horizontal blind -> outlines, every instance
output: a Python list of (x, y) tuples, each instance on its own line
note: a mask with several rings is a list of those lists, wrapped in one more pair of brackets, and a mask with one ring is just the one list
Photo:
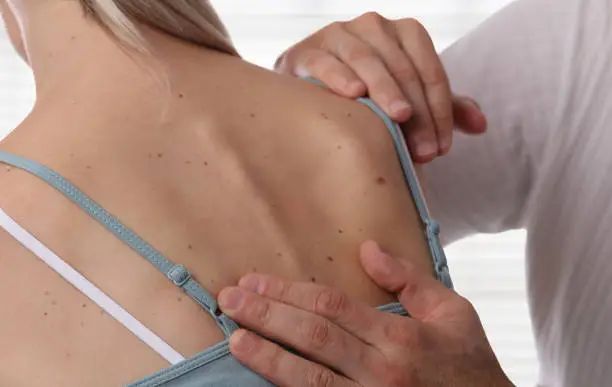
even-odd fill
[[(350, 19), (368, 11), (375, 11), (389, 18), (414, 17), (423, 23), (430, 33), (438, 50), (442, 50), (485, 18), (509, 2), (509, 0), (438, 0), (434, 1), (412, 0), (379, 0), (375, 2), (360, 0), (260, 0), (256, 2), (245, 0), (218, 0), (213, 2), (227, 25), (242, 55), (248, 60), (265, 67), (270, 67), (282, 51), (315, 30), (333, 21)], [(518, 386), (533, 387), (537, 382), (537, 363), (525, 295), (524, 258), (525, 232), (517, 231), (493, 236), (477, 236), (458, 242), (447, 248), (449, 262), (457, 290), (473, 302), (479, 312), (489, 338), (504, 368)], [(21, 121), (32, 107), (35, 97), (32, 77), (27, 68), (12, 50), (6, 36), (2, 31), (0, 38), (0, 139)]]

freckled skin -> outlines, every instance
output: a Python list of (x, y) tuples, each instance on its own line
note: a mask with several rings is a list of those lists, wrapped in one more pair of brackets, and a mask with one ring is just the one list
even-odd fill
[[(358, 263), (358, 245), (372, 238), (394, 256), (412, 260), (425, 271), (431, 271), (430, 256), (389, 135), (380, 118), (364, 105), (338, 97), (310, 83), (278, 75), (239, 60), (154, 35), (150, 39), (162, 53), (172, 92), (160, 89), (147, 72), (119, 48), (112, 52), (106, 40), (91, 42), (93, 55), (103, 48), (115, 54), (89, 58), (82, 65), (111, 64), (80, 74), (78, 65), (62, 83), (62, 92), (48, 98), (50, 105), (39, 104), (26, 122), (0, 143), (0, 148), (35, 160), (59, 172), (172, 261), (185, 265), (194, 277), (213, 294), (251, 271), (292, 279), (335, 286), (372, 307), (395, 299), (374, 285)], [(0, 234), (0, 304), (12, 312), (0, 319), (0, 343), (12, 349), (14, 355), (0, 363), (0, 386), (5, 374), (27, 387), (41, 384), (26, 371), (34, 369), (61, 387), (124, 385), (167, 366), (165, 361), (5, 233)], [(0, 207), (187, 358), (224, 339), (213, 320), (159, 272), (54, 189), (23, 171), (0, 168)], [(87, 46), (88, 38), (71, 30), (64, 36), (71, 46)], [(54, 61), (63, 61), (60, 50), (42, 51), (42, 58), (52, 51)], [(95, 39), (109, 39), (107, 34), (98, 34)], [(100, 369), (113, 369), (113, 373), (100, 373)], [(72, 354), (68, 362), (62, 353)]]

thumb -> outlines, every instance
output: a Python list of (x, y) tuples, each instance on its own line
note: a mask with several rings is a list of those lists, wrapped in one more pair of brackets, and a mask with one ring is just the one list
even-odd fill
[(377, 285), (390, 292), (398, 294), (399, 301), (413, 318), (424, 320), (441, 305), (450, 299), (454, 293), (426, 272), (418, 268), (407, 260), (399, 260), (394, 258), (382, 251), (377, 243), (372, 241), (368, 241), (362, 244), (360, 251), (361, 262), (366, 272)]

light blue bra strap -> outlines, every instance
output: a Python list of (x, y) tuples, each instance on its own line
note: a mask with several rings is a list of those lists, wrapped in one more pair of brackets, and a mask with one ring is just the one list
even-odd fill
[[(419, 185), (417, 177), (414, 171), (412, 160), (403, 135), (401, 129), (397, 123), (393, 121), (369, 98), (359, 98), (358, 101), (366, 105), (374, 111), (384, 122), (393, 140), (404, 174), (405, 179), (424, 227), (426, 236), (434, 263), (434, 267), (438, 279), (449, 288), (453, 288), (446, 257), (439, 238), (440, 228), (438, 223), (429, 217), (429, 213)], [(313, 78), (304, 78), (310, 82), (325, 87), (323, 83)]]
[(398, 124), (390, 119), (371, 99), (365, 98), (359, 98), (358, 101), (365, 104), (381, 117), (389, 131), (392, 137), (404, 174), (405, 178), (421, 220), (424, 226), (427, 239), (434, 263), (434, 267), (438, 278), (443, 284), (450, 288), (454, 287), (453, 286), (449, 271), (445, 254), (439, 239), (440, 228), (438, 223), (429, 217), (429, 213), (419, 185), (418, 180), (413, 167), (411, 156), (402, 133), (401, 129)]
[(184, 291), (214, 317), (220, 327), (228, 337), (238, 327), (233, 321), (223, 314), (219, 314), (216, 300), (197, 282), (193, 279), (187, 269), (182, 265), (175, 264), (166, 258), (153, 247), (124, 225), (115, 217), (60, 175), (48, 168), (38, 163), (23, 157), (0, 151), (0, 162), (22, 169), (40, 178), (62, 193), (126, 244), (164, 273), (171, 282)]

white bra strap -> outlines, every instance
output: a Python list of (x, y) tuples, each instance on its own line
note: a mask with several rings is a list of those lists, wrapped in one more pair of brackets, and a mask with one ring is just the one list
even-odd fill
[(8, 233), (66, 280), (141, 340), (171, 364), (176, 364), (186, 359), (182, 355), (130, 314), (112, 299), (43, 244), (18, 224), (0, 208), (0, 227), (4, 228)]

